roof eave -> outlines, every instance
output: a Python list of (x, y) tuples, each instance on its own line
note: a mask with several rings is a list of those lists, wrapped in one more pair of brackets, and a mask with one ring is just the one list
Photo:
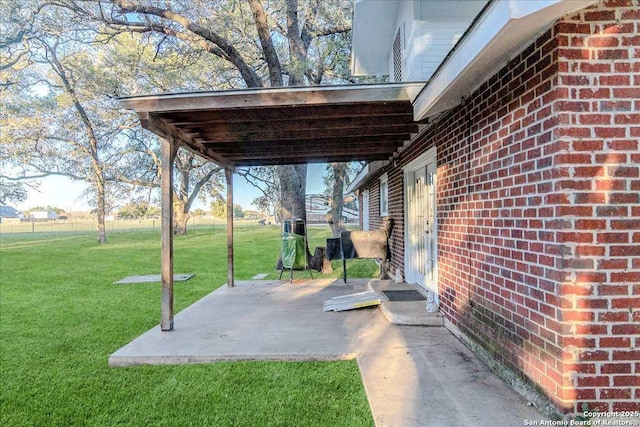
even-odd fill
[(597, 0), (542, 0), (531, 2), (512, 0), (499, 0), (492, 2), (446, 59), (415, 100), (414, 105), (414, 116), (416, 120), (422, 120), (458, 105), (464, 96), (470, 93), (490, 75), (502, 68), (511, 57), (512, 53), (520, 50), (539, 33), (545, 30), (555, 21), (563, 16), (584, 8), (597, 2)]
[(347, 194), (351, 193), (357, 190), (367, 184), (374, 175), (385, 167), (390, 164), (390, 160), (380, 160), (371, 162), (365, 165), (352, 181), (350, 185), (347, 188), (345, 192)]
[(403, 82), (395, 83), (323, 86), (292, 87), (249, 89), (184, 93), (175, 93), (122, 97), (118, 99), (121, 106), (126, 109), (135, 110), (139, 113), (165, 112), (170, 111), (187, 110), (191, 111), (242, 108), (275, 107), (296, 105), (300, 106), (315, 105), (361, 103), (359, 102), (410, 101), (422, 88), (425, 82)]

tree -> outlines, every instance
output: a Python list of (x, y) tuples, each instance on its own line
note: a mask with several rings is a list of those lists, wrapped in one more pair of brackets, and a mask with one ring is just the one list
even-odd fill
[(347, 163), (336, 163), (334, 164), (330, 164), (328, 168), (331, 174), (333, 174), (332, 179), (333, 185), (331, 191), (331, 207), (329, 223), (334, 236), (338, 236), (343, 226), (342, 221), (342, 212), (344, 201), (344, 183), (347, 167)]
[[(104, 22), (115, 31), (129, 31), (133, 33), (152, 33), (160, 36), (155, 39), (158, 52), (165, 46), (195, 55), (205, 52), (226, 63), (225, 83), (231, 87), (296, 86), (321, 83), (325, 80), (346, 79), (350, 24), (345, 18), (337, 1), (323, 2), (316, 0), (275, 0), (264, 4), (259, 0), (211, 2), (203, 1), (165, 3), (151, 2), (135, 2), (128, 0), (90, 1), (58, 0), (80, 16)], [(305, 218), (306, 165), (279, 166), (276, 173), (279, 179), (280, 216)], [(221, 80), (215, 79), (213, 87), (226, 86), (217, 84)], [(231, 75), (230, 70), (235, 70), (235, 76)]]
[[(6, 79), (4, 95), (6, 108), (2, 111), (3, 144), (8, 144), (2, 154), (10, 159), (18, 159), (23, 170), (21, 178), (38, 178), (53, 174), (65, 176), (90, 183), (95, 195), (98, 221), (98, 243), (106, 243), (105, 219), (106, 203), (106, 170), (110, 165), (102, 160), (108, 153), (118, 135), (118, 126), (114, 132), (107, 131), (104, 123), (122, 122), (111, 113), (112, 109), (99, 102), (89, 95), (90, 88), (88, 72), (91, 80), (100, 79), (100, 67), (96, 67), (89, 48), (79, 43), (74, 36), (65, 34), (59, 14), (40, 15), (38, 21), (33, 21), (30, 30), (18, 34), (23, 46), (21, 51), (8, 51), (7, 57), (13, 61), (10, 77), (13, 81)], [(57, 115), (64, 120), (55, 120), (51, 115)]]
[[(133, 114), (121, 110), (113, 97), (138, 90), (151, 91), (174, 89), (194, 90), (193, 83), (210, 76), (200, 70), (212, 68), (205, 60), (197, 61), (179, 54), (167, 54), (158, 59), (158, 52), (143, 35), (121, 33), (103, 28), (95, 20), (83, 20), (70, 2), (45, 2), (38, 7), (21, 7), (19, 2), (3, 3), (12, 33), (1, 42), (3, 80), (2, 141), (2, 160), (14, 165), (12, 177), (2, 176), (2, 191), (14, 197), (27, 197), (19, 180), (30, 180), (55, 174), (90, 183), (87, 193), (98, 219), (98, 242), (106, 243), (105, 216), (118, 199), (128, 199), (144, 191), (152, 191), (159, 187), (159, 145), (157, 139), (142, 130)], [(176, 204), (176, 231), (185, 233), (189, 207), (201, 191), (218, 192), (221, 186), (217, 168), (190, 154), (180, 152), (176, 161), (177, 171), (175, 194)], [(174, 82), (189, 82), (180, 87)]]
[(22, 202), (26, 200), (28, 195), (27, 191), (22, 183), (11, 182), (4, 179), (0, 178), (0, 204), (6, 204), (10, 202)]
[(120, 207), (118, 213), (118, 217), (124, 219), (140, 219), (159, 216), (161, 214), (160, 209), (156, 206), (154, 206), (147, 201), (132, 201)]
[[(144, 188), (152, 189), (158, 186), (158, 142), (141, 131), (133, 116), (118, 109), (114, 97), (123, 94), (247, 87), (312, 85), (345, 79), (348, 74), (347, 63), (350, 25), (339, 8), (339, 2), (285, 0), (215, 1), (168, 2), (117, 0), (46, 0), (30, 3), (8, 0), (0, 4), (0, 14), (7, 19), (0, 44), (2, 59), (4, 97), (2, 123), (13, 125), (2, 137), (12, 145), (8, 158), (18, 162), (23, 171), (11, 178), (33, 179), (55, 173), (88, 182), (98, 217), (99, 242), (106, 242), (104, 215), (118, 198), (127, 198)], [(278, 215), (305, 217), (306, 166), (286, 166), (275, 169)], [(200, 179), (210, 173), (199, 167), (199, 162), (186, 159), (178, 168), (175, 195), (178, 202), (176, 231), (185, 231), (193, 190), (208, 191)], [(192, 166), (188, 177), (183, 173)]]
[(262, 195), (256, 198), (252, 201), (252, 205), (256, 206), (260, 211), (265, 212), (269, 215), (273, 214), (277, 223), (283, 220), (281, 207), (282, 203), (281, 192), (280, 177), (277, 169), (268, 167), (254, 167), (252, 168), (240, 169), (237, 173), (241, 176), (249, 183), (262, 192)]
[[(121, 32), (111, 40), (112, 50), (112, 62), (126, 65), (120, 72), (124, 80), (136, 83), (135, 87), (120, 82), (118, 92), (126, 94), (137, 91), (146, 92), (171, 89), (175, 91), (190, 90), (200, 87), (212, 76), (203, 70), (216, 69), (217, 64), (209, 62), (210, 58), (193, 58), (188, 54), (166, 52), (160, 57), (159, 50), (149, 47), (150, 40), (143, 35), (137, 34), (128, 35)], [(221, 197), (223, 173), (219, 167), (188, 151), (179, 149), (174, 164), (174, 186), (173, 190), (174, 208), (174, 230), (176, 234), (186, 234), (191, 207), (196, 199), (201, 198), (204, 202), (209, 197), (217, 198)], [(129, 169), (125, 170), (118, 178), (122, 182), (153, 188), (159, 188), (159, 171), (161, 170), (158, 139), (151, 136), (151, 143), (147, 132), (139, 132), (141, 128), (136, 128), (136, 132), (128, 136), (129, 140), (139, 153), (136, 162), (128, 161)], [(134, 180), (128, 178), (135, 175), (134, 170), (146, 170), (145, 178)]]
[(177, 172), (177, 191), (174, 192), (174, 232), (177, 234), (185, 234), (187, 230), (187, 224), (190, 217), (189, 211), (196, 198), (200, 195), (203, 188), (206, 188), (208, 194), (219, 200), (222, 196), (222, 177), (223, 173), (222, 169), (186, 150), (181, 150), (175, 160), (175, 168)]
[(350, 163), (331, 163), (327, 165), (327, 174), (324, 179), (325, 191), (331, 201), (331, 206), (329, 223), (334, 236), (338, 235), (343, 227), (342, 212), (344, 205), (344, 191), (355, 175), (363, 166), (360, 162), (354, 162)]
[(226, 202), (222, 199), (216, 199), (218, 200), (213, 200), (210, 205), (210, 209), (212, 213), (213, 216), (221, 219), (226, 218)]
[[(6, 144), (0, 144), (0, 204), (4, 205), (11, 202), (24, 202), (28, 197), (27, 184), (23, 183), (8, 175), (7, 169), (10, 169), (10, 166), (6, 159), (8, 158), (7, 149)], [(30, 185), (33, 188), (37, 188), (36, 182)], [(0, 117), (2, 117), (2, 113), (0, 113)]]
[(237, 204), (234, 204), (233, 209), (233, 214), (235, 218), (244, 218), (244, 211), (241, 205)]

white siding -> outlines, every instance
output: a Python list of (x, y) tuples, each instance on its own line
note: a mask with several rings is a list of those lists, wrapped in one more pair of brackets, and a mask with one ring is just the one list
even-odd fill
[(407, 80), (425, 80), (429, 79), (445, 57), (457, 42), (467, 27), (468, 22), (451, 22), (415, 21), (412, 26), (412, 33), (407, 37), (409, 42), (406, 57), (407, 70), (406, 72)]
[[(403, 81), (419, 81), (428, 80), (480, 11), (486, 2), (482, 1), (452, 1), (444, 3), (427, 0), (413, 2), (407, 1), (400, 4), (396, 25), (396, 32), (399, 28), (402, 39), (403, 75)], [(393, 81), (393, 58), (390, 58), (390, 66), (389, 75)], [(388, 42), (393, 44), (393, 39)]]

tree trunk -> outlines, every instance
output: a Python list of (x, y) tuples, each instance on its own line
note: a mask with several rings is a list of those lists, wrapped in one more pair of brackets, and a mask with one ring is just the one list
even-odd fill
[(290, 165), (278, 167), (278, 173), (280, 182), (281, 200), (282, 203), (280, 216), (282, 220), (293, 218), (298, 218), (306, 220), (306, 208), (305, 204), (306, 186), (307, 165), (304, 164), (300, 165)]
[(105, 220), (106, 203), (105, 202), (105, 191), (104, 182), (98, 182), (96, 191), (97, 201), (97, 210), (98, 232), (98, 243), (102, 245), (107, 243), (106, 229)]
[(343, 228), (342, 213), (344, 202), (344, 184), (347, 167), (347, 163), (332, 163), (331, 166), (334, 184), (332, 194), (330, 226), (334, 236), (339, 236), (340, 232)]
[(189, 208), (188, 204), (180, 200), (175, 200), (174, 205), (174, 234), (179, 235), (183, 235), (187, 234), (188, 221), (190, 220)]
[(180, 178), (179, 188), (174, 196), (173, 212), (174, 216), (173, 222), (174, 224), (174, 234), (179, 235), (184, 235), (187, 233), (187, 229), (189, 217), (189, 210), (190, 206), (189, 199), (189, 179), (194, 157), (192, 153), (188, 153), (184, 159), (179, 156), (176, 156), (174, 162), (174, 166), (177, 170)]

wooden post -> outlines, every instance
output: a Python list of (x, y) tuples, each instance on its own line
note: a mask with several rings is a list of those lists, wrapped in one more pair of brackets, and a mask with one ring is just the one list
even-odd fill
[(161, 164), (161, 209), (162, 213), (161, 222), (161, 268), (162, 286), (161, 309), (161, 331), (169, 331), (173, 330), (173, 260), (173, 174), (172, 172), (175, 154), (175, 142), (172, 140), (165, 139), (162, 141)]
[(226, 203), (227, 207), (227, 257), (228, 263), (227, 286), (230, 287), (234, 287), (234, 270), (233, 237), (233, 170), (227, 167), (225, 170), (225, 175), (227, 187), (227, 199)]

